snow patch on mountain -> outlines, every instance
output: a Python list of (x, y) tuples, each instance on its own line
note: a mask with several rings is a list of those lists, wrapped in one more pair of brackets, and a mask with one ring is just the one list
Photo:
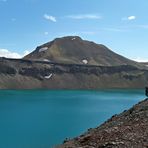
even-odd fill
[(42, 52), (48, 50), (48, 47), (43, 47), (39, 49), (39, 52)]
[(81, 61), (85, 64), (88, 64), (88, 61), (85, 59), (84, 59)]
[(50, 75), (43, 77), (46, 79), (50, 79), (51, 78), (53, 74), (50, 74)]

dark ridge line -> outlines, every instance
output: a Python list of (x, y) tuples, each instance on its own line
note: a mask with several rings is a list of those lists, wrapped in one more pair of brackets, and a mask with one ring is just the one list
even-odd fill
[(32, 60), (21, 59), (17, 59), (13, 58), (14, 59), (10, 58), (0, 57), (0, 62), (7, 61), (21, 62), (33, 64), (33, 63), (46, 64), (52, 64), (62, 66), (75, 66), (84, 67), (88, 67), (92, 68), (90, 67), (97, 68), (114, 68), (121, 67), (125, 68), (129, 67), (127, 68), (133, 68), (131, 69), (136, 70), (140, 69), (135, 66), (126, 64), (124, 65), (110, 66), (96, 65), (91, 65), (77, 64), (62, 63), (48, 61), (44, 61)]

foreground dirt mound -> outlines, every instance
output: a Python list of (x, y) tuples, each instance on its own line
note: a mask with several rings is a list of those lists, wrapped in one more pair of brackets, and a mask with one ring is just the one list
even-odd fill
[(110, 148), (148, 148), (148, 98), (141, 102), (140, 102), (127, 111), (125, 111), (119, 115), (115, 115), (110, 119), (100, 126), (94, 129), (89, 129), (88, 132), (78, 137), (71, 140), (65, 140), (63, 145), (57, 147), (60, 148)]

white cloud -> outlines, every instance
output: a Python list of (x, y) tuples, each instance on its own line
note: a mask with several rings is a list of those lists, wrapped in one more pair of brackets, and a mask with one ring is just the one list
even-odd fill
[(130, 16), (129, 15), (128, 20), (135, 20), (136, 18), (136, 16)]
[(0, 57), (13, 58), (21, 58), (20, 54), (13, 52), (10, 51), (6, 49), (0, 49)]
[(46, 14), (45, 13), (43, 17), (47, 20), (54, 22), (57, 22), (56, 18), (53, 16)]
[(78, 15), (69, 15), (65, 17), (72, 19), (76, 19), (80, 20), (81, 19), (99, 19), (103, 18), (99, 15), (93, 14), (82, 14)]
[(130, 16), (122, 18), (122, 20), (126, 21), (127, 20), (132, 21), (130, 20), (135, 20), (136, 18), (137, 17), (133, 15), (131, 16)]
[(136, 58), (135, 58), (132, 60), (139, 62), (148, 62), (148, 57), (147, 59), (138, 57)]
[(21, 54), (20, 54), (16, 52), (12, 52), (7, 49), (0, 49), (0, 57), (13, 58), (17, 58), (17, 59), (21, 58), (30, 53), (28, 50), (26, 50)]

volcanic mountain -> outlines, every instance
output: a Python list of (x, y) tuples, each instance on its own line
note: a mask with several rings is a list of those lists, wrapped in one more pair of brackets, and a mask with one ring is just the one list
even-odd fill
[(69, 37), (57, 38), (52, 41), (37, 47), (35, 51), (24, 57), (24, 59), (35, 60), (48, 61), (60, 63), (75, 64), (84, 64), (102, 66), (108, 66), (127, 65), (139, 65), (139, 64), (122, 56), (115, 53), (109, 49), (105, 46), (101, 44), (97, 44), (93, 42), (84, 40), (77, 36), (67, 36)]
[(148, 81), (148, 67), (143, 64), (130, 60), (122, 56), (115, 53), (102, 44), (96, 44), (96, 43), (84, 40), (77, 36), (70, 36), (68, 37), (58, 38), (52, 41), (37, 47), (35, 51), (26, 56), (22, 59), (16, 59), (0, 58), (0, 89), (89, 89), (112, 88), (144, 88)]

